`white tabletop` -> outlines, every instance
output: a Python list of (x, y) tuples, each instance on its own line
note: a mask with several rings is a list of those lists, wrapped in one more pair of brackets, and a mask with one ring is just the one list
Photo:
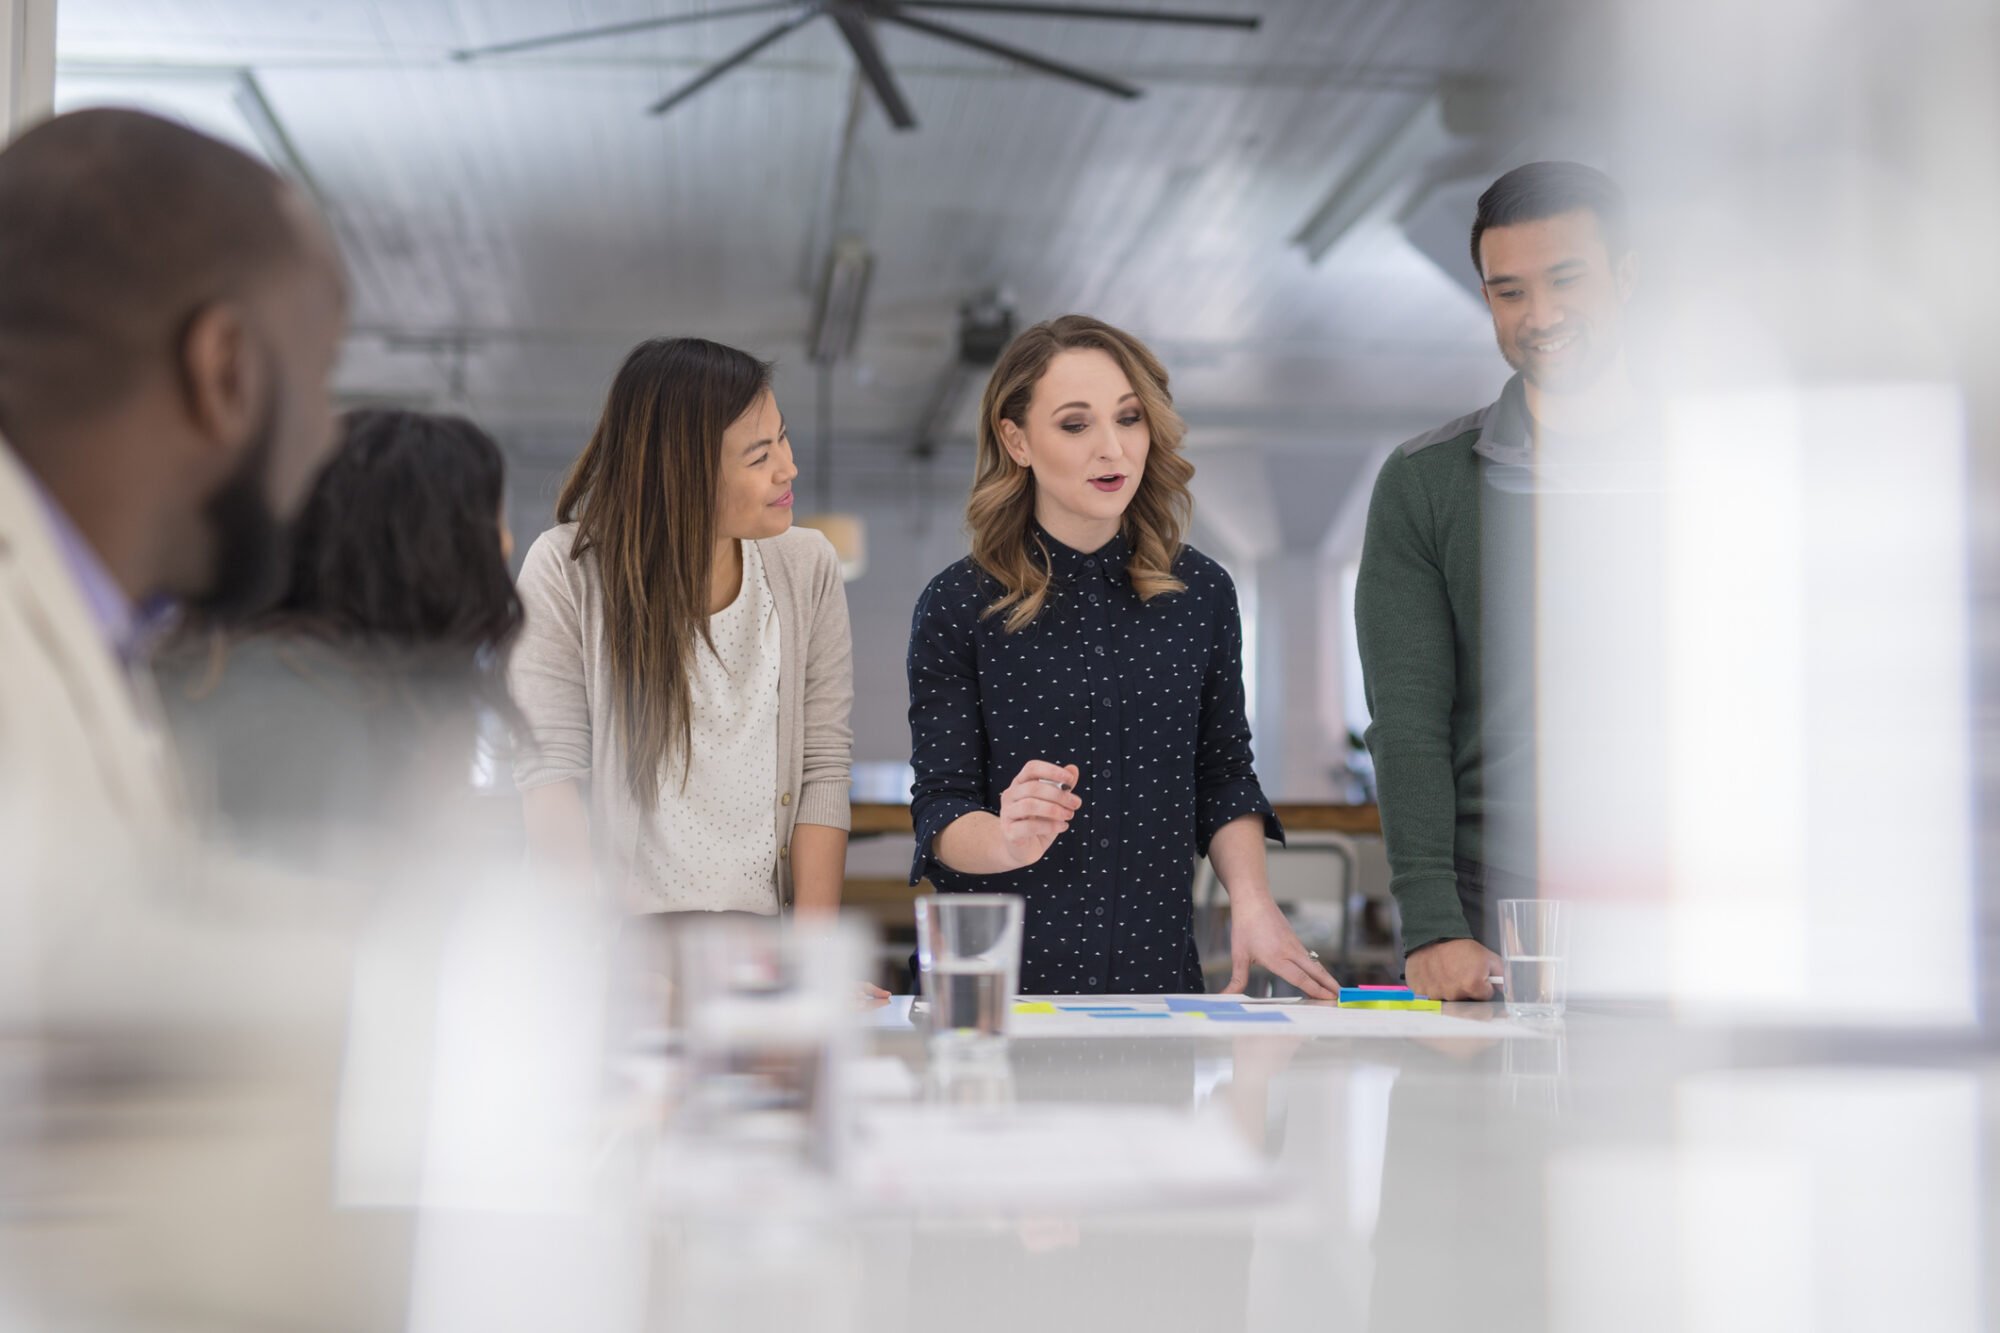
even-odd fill
[(1226, 1117), (1273, 1169), (1279, 1189), (1262, 1199), (1145, 1207), (1057, 1205), (772, 1221), (727, 1233), (690, 1226), (672, 1271), (674, 1327), (936, 1333), (1271, 1329), (1494, 1330), (1975, 1330), (1992, 1326), (1981, 1272), (2000, 1271), (1999, 1176), (1993, 1170), (1996, 1054), (1971, 1035), (1784, 1033), (1675, 1026), (1662, 1011), (1577, 1005), (1554, 1031), (1504, 1039), (1497, 1006), (1457, 1005), (1449, 1037), (1199, 1033), (1015, 1038), (1001, 1067), (956, 1083), (927, 1064), (920, 1036), (881, 1016), (870, 1050), (906, 1062), (923, 1099), (1035, 1110), (1145, 1108)]

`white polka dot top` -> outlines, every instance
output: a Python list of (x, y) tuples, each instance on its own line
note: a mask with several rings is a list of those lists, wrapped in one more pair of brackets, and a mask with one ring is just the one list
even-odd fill
[(634, 877), (647, 909), (658, 911), (744, 911), (774, 915), (779, 909), (777, 840), (771, 812), (771, 794), (777, 787), (780, 644), (778, 611), (756, 542), (742, 542), (743, 578), (736, 599), (708, 620), (714, 651), (697, 641), (692, 665), (690, 762), (685, 785), (679, 781), (679, 766), (670, 762), (655, 817), (641, 825)]

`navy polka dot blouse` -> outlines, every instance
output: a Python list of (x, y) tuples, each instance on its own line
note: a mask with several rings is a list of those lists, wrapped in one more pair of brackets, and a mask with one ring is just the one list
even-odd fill
[[(1242, 630), (1233, 582), (1216, 561), (1185, 547), (1172, 568), (1187, 590), (1141, 603), (1125, 575), (1129, 548), (1123, 535), (1088, 556), (1063, 546), (1036, 527), (1052, 573), (1050, 596), (1035, 622), (1009, 635), (1002, 614), (981, 618), (1000, 586), (967, 558), (936, 576), (917, 603), (908, 655), (917, 849), (910, 882), (928, 876), (940, 892), (1008, 892), (1026, 899), (1022, 991), (1029, 994), (1198, 992), (1204, 988), (1191, 925), (1194, 863), (1218, 828), (1247, 813), (1261, 814), (1267, 837), (1284, 837), (1254, 772), (1241, 671)], [(1000, 795), (1031, 759), (1079, 766), (1081, 810), (1037, 864), (1007, 874), (982, 876), (954, 872), (931, 855), (936, 835), (967, 812), (999, 810)]]

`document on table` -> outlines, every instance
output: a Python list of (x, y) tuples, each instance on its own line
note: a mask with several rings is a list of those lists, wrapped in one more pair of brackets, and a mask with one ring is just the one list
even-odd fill
[[(1224, 1038), (1248, 1035), (1284, 1035), (1337, 1038), (1541, 1038), (1548, 1032), (1507, 1020), (1496, 1011), (1489, 1018), (1415, 1011), (1360, 1009), (1304, 1002), (1275, 1003), (1224, 996), (1022, 996), (1008, 1018), (1010, 1038), (1141, 1036), (1188, 1038)], [(910, 997), (897, 997), (864, 1018), (865, 1027), (880, 1030), (907, 1030), (922, 1024), (922, 1009), (912, 1012)]]
[(1023, 996), (1010, 1015), (1009, 1035), (1013, 1038), (1135, 1036), (1190, 1038), (1259, 1035), (1352, 1038), (1534, 1038), (1547, 1034), (1500, 1017), (1465, 1017), (1431, 1012), (1348, 1008), (1313, 1003), (1267, 1004), (1226, 996), (1148, 996)]

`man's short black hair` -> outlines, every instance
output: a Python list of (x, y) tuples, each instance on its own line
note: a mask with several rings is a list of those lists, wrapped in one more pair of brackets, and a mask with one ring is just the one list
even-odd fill
[(1497, 179), (1480, 197), (1470, 235), (1470, 251), (1475, 270), (1484, 278), (1481, 240), (1487, 229), (1540, 220), (1579, 210), (1590, 210), (1597, 218), (1608, 249), (1615, 260), (1627, 250), (1626, 207), (1623, 192), (1613, 179), (1595, 168), (1571, 161), (1538, 161), (1514, 168)]
[(286, 263), (303, 261), (307, 244), (278, 174), (241, 151), (177, 123), (128, 109), (94, 109), (58, 116), (29, 130), (0, 153), (0, 431), (23, 416), (68, 416), (108, 406), (129, 390), (147, 365), (174, 356), (187, 321), (206, 303), (242, 296)]

